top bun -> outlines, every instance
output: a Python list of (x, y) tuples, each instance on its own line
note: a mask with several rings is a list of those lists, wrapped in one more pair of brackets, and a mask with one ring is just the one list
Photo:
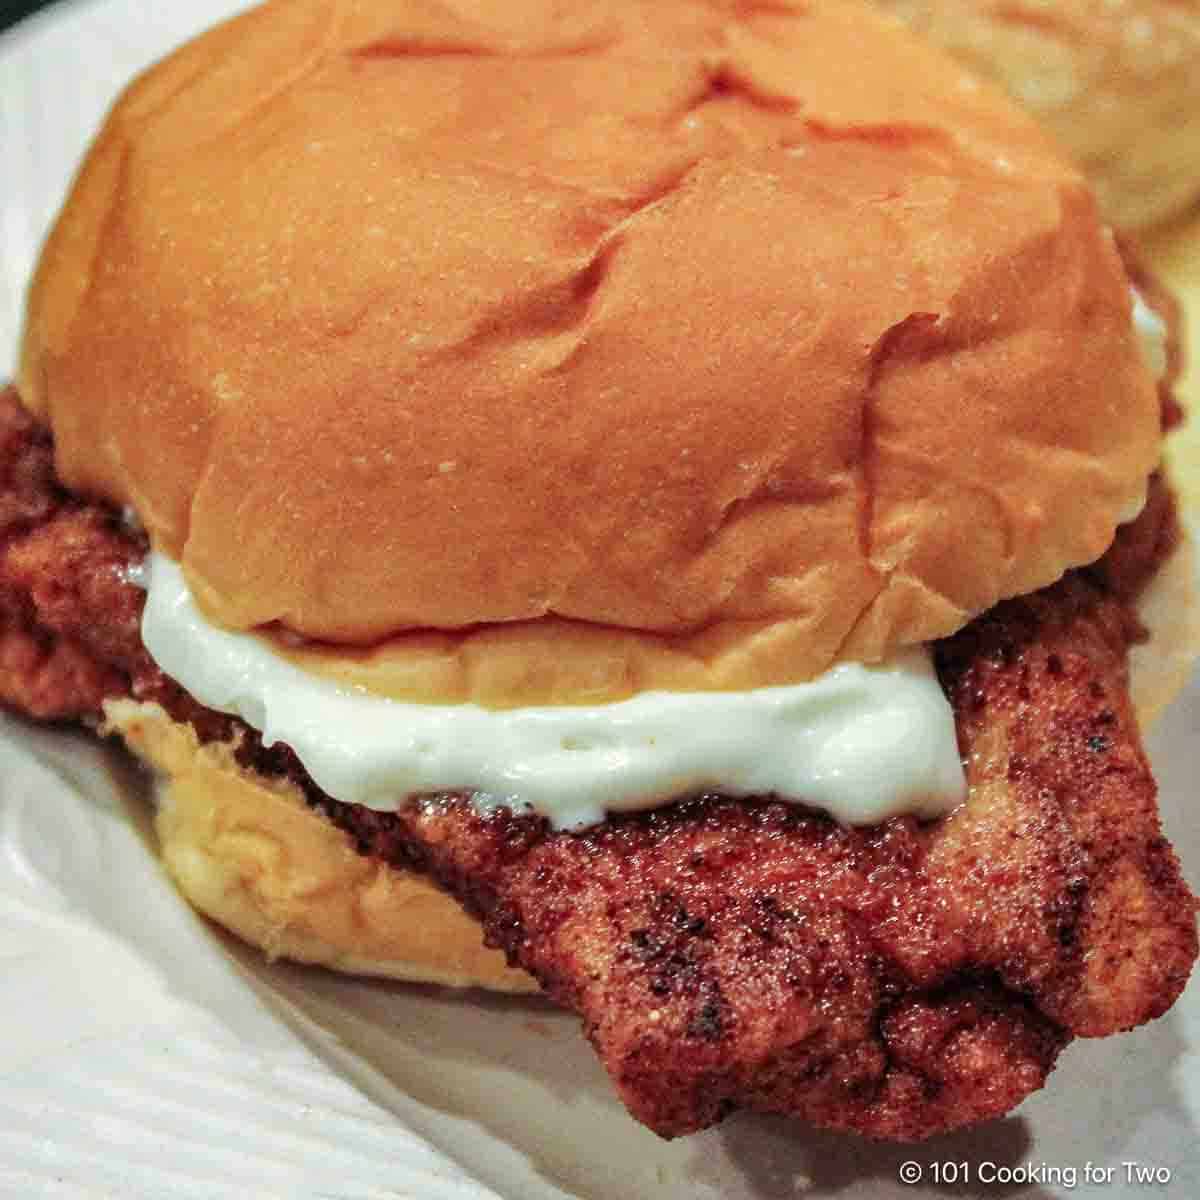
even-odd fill
[(946, 634), (1003, 597), (1032, 590), (1102, 553), (1159, 456), (1159, 402), (1131, 330), (1128, 280), (1087, 187), (1024, 114), (885, 18), (856, 4), (805, 0), (445, 0), (441, 3), (279, 0), (207, 33), (144, 75), (119, 100), (91, 151), (45, 250), (31, 293), (19, 386), (26, 403), (51, 421), (64, 482), (136, 509), (157, 547), (181, 561), (199, 601), (216, 621), (238, 629), (273, 622), (316, 639), (360, 644), (396, 633), (557, 618), (707, 645), (783, 621), (801, 646), (796, 675)]

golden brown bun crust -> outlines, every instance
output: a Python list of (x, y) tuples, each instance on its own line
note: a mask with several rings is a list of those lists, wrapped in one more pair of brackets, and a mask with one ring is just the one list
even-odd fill
[(199, 744), (191, 726), (174, 722), (158, 705), (118, 699), (105, 704), (107, 728), (120, 734), (132, 750), (161, 774), (156, 828), (164, 863), (182, 892), (195, 907), (270, 956), (323, 965), (345, 972), (514, 992), (537, 991), (537, 985), (525, 972), (508, 968), (501, 953), (483, 947), (480, 926), (422, 876), (399, 872), (357, 853), (345, 835), (311, 808), (291, 783), (270, 781), (239, 768), (227, 744)]
[(1039, 117), (1068, 153), (1081, 164), (1096, 188), (1104, 210), (1117, 225), (1136, 229), (1177, 213), (1200, 197), (1200, 3), (1195, 0), (876, 0), (979, 74), (995, 79)]
[(559, 614), (576, 620), (716, 638), (783, 617), (809, 654), (798, 675), (947, 633), (1001, 597), (1031, 591), (1101, 553), (1158, 455), (1158, 404), (1130, 333), (1125, 276), (1089, 193), (1024, 115), (874, 12), (838, 0), (760, 4), (650, 0), (327, 4), (290, 0), (259, 9), (201, 38), (133, 84), (112, 115), (49, 242), (32, 290), (19, 387), (26, 403), (50, 419), (66, 485), (135, 506), (159, 547), (179, 558), (209, 615), (236, 628), (272, 621), (329, 641), (371, 640), (406, 627), (446, 628)]
[[(506, 966), (501, 955), (482, 946), (480, 927), (422, 876), (403, 873), (357, 854), (345, 834), (314, 811), (290, 782), (269, 782), (239, 767), (227, 745), (199, 745), (191, 727), (173, 722), (158, 705), (120, 699), (106, 703), (107, 727), (123, 737), (131, 749), (163, 775), (156, 826), (165, 865), (185, 897), (199, 910), (271, 956), (324, 965), (345, 972), (513, 992), (537, 991), (532, 977)], [(1200, 645), (1200, 619), (1191, 546), (1185, 540), (1148, 588), (1138, 608), (1153, 633), (1149, 643), (1132, 651), (1131, 690), (1141, 721), (1148, 725), (1184, 683)]]

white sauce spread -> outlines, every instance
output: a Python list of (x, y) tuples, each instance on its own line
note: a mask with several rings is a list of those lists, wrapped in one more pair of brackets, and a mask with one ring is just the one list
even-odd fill
[[(1160, 380), (1166, 376), (1168, 367), (1168, 334), (1166, 325), (1156, 312), (1148, 306), (1138, 289), (1131, 286), (1132, 317), (1143, 360), (1155, 379)], [(1134, 521), (1144, 509), (1148, 495), (1147, 486), (1144, 485), (1139, 495), (1118, 514), (1118, 524), (1125, 524)]]
[(1166, 375), (1168, 363), (1167, 348), (1167, 331), (1165, 323), (1146, 303), (1137, 288), (1131, 288), (1133, 320), (1145, 363), (1156, 379), (1161, 379)]
[(613, 704), (488, 710), (472, 704), (444, 705), (399, 702), (342, 687), (282, 659), (258, 636), (219, 629), (199, 614), (177, 564), (152, 553), (142, 628), (143, 641), (157, 664), (202, 704), (240, 717), (261, 733), (264, 744), (287, 743), (320, 788), (337, 800), (395, 811), (412, 795), (473, 789), (478, 804), (541, 813), (558, 829), (578, 828), (602, 820), (605, 812), (649, 808), (706, 788), (736, 795), (769, 794), (825, 810), (845, 824), (872, 824), (902, 812), (930, 818), (947, 813), (966, 797), (953, 716), (925, 647), (910, 648), (878, 666), (840, 664), (811, 682), (737, 692), (646, 692)]
[[(154, 553), (129, 579), (148, 590), (142, 625), (143, 642), (159, 666), (204, 705), (240, 717), (260, 733), (266, 746), (280, 741), (291, 747), (319, 787), (335, 799), (392, 812), (413, 795), (470, 790), (481, 807), (500, 806), (542, 814), (558, 829), (578, 828), (600, 821), (607, 811), (647, 809), (707, 788), (735, 795), (770, 795), (825, 810), (841, 823), (865, 826), (905, 812), (929, 819), (947, 813), (965, 798), (966, 786), (957, 747), (953, 713), (937, 681), (928, 647), (910, 647), (877, 667), (842, 663), (809, 683), (739, 691), (676, 693), (655, 690), (613, 704), (489, 710), (473, 704), (418, 704), (389, 700), (309, 674), (275, 653), (263, 638), (216, 628), (197, 611), (178, 565)], [(1132, 288), (1133, 319), (1146, 363), (1158, 379), (1167, 369), (1167, 327)], [(1145, 497), (1120, 515), (1122, 521), (1134, 519)]]

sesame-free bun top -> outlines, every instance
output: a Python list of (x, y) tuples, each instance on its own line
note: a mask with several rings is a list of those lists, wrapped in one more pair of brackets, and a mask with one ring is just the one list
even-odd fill
[[(806, 678), (839, 657), (873, 660), (897, 645), (945, 635), (1002, 597), (1032, 590), (1102, 553), (1159, 455), (1159, 403), (1130, 329), (1128, 281), (1089, 191), (1024, 115), (883, 17), (852, 3), (795, 0), (459, 0), (344, 3), (282, 0), (216, 28), (140, 77), (119, 100), (88, 157), (44, 252), (30, 296), (19, 384), (25, 402), (52, 423), (63, 481), (135, 508), (157, 548), (178, 559), (207, 614), (232, 628), (269, 624), (338, 644), (501, 628), (536, 644), (542, 627), (637, 642), (637, 653), (702, 664), (680, 687)], [(746, 669), (705, 674), (730, 654)]]

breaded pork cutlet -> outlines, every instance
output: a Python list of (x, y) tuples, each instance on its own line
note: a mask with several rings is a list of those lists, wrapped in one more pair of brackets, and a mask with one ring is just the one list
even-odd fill
[(737, 1108), (797, 1114), (817, 1124), (889, 1138), (919, 1138), (1005, 1112), (1041, 1083), (1071, 1036), (1099, 1036), (1130, 1028), (1163, 1013), (1182, 989), (1196, 953), (1195, 906), (1159, 826), (1153, 783), (1128, 697), (1125, 662), (1130, 614), (1079, 574), (1033, 597), (1004, 604), (938, 647), (941, 677), (953, 701), (970, 787), (969, 801), (945, 819), (925, 824), (903, 817), (869, 829), (848, 829), (812, 812), (779, 803), (703, 795), (650, 814), (614, 818), (582, 834), (551, 833), (537, 820), (479, 816), (464, 800), (433, 799), (397, 814), (388, 831), (484, 920), (488, 937), (539, 978), (550, 995), (577, 1012), (632, 1112), (665, 1136), (695, 1131)]
[(700, 795), (651, 812), (614, 817), (581, 833), (553, 832), (541, 818), (479, 813), (466, 796), (436, 795), (391, 815), (336, 802), (319, 790), (285, 746), (265, 749), (253, 729), (203, 708), (162, 675), (141, 646), (138, 623), (143, 594), (131, 578), (146, 544), (109, 509), (67, 496), (52, 480), (50, 442), (7, 392), (0, 404), (0, 694), (9, 706), (40, 716), (101, 723), (103, 702), (129, 697), (160, 704), (204, 740), (234, 742), (241, 766), (265, 778), (287, 777), (367, 855), (427, 872), (482, 921), (485, 937), (538, 980), (553, 1000), (577, 1012), (630, 1111), (664, 1137), (700, 1130), (738, 1107), (799, 1115), (817, 1124), (888, 1138), (920, 1138), (1003, 1113), (1041, 1085), (1068, 1040), (1125, 1030), (1165, 1012), (1182, 989), (1197, 950), (1193, 901), (1158, 823), (1154, 789), (1128, 695), (1127, 649), (1141, 631), (1125, 600), (1168, 550), (1175, 526), (1170, 496), (1159, 479), (1141, 519), (1123, 529), (1105, 562), (1032, 596), (1003, 603), (936, 647), (939, 676), (953, 706), (970, 789), (968, 802), (940, 821), (897, 818), (871, 828), (847, 828), (812, 810), (769, 800)]

